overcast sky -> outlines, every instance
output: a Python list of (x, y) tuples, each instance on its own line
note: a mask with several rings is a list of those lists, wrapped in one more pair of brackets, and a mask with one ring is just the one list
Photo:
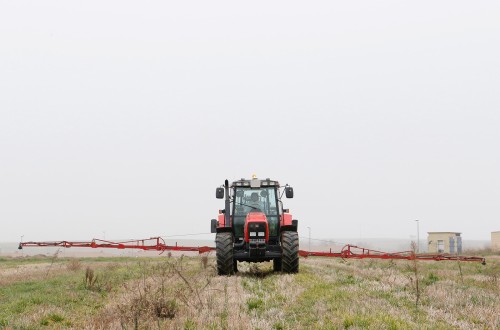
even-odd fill
[(299, 222), (299, 233), (306, 237), (309, 225), (315, 238), (408, 238), (416, 233), (416, 219), (420, 220), (421, 238), (428, 231), (460, 231), (466, 239), (489, 239), (491, 231), (500, 230), (500, 1), (226, 1), (0, 1), (0, 241), (39, 240), (70, 239), (113, 238), (141, 238), (151, 236), (209, 232), (210, 220), (224, 204), (215, 198), (215, 188), (228, 179), (249, 178), (253, 172), (262, 178), (270, 177), (295, 187), (295, 199), (284, 201)]

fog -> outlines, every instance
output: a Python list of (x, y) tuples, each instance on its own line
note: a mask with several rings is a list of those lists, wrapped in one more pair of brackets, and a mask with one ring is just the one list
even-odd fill
[[(2, 1), (0, 11), (0, 241), (103, 238), (137, 238), (210, 232), (210, 221), (224, 205), (215, 198), (215, 188), (228, 179), (250, 178), (252, 173), (293, 185), (296, 198), (284, 201), (299, 223), (299, 235), (306, 237), (310, 226), (312, 237), (333, 239), (343, 237), (408, 239), (417, 235), (416, 218), (420, 225), (420, 238), (425, 239), (427, 231), (459, 231), (464, 239), (489, 240), (491, 230), (500, 230), (500, 5), (497, 1), (383, 2), (293, 1), (217, 2), (46, 1)], [(212, 239), (211, 233), (196, 238)]]

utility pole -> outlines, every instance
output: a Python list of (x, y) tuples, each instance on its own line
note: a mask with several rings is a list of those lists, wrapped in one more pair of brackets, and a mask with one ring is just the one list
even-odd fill
[(311, 227), (307, 227), (309, 232), (309, 246), (308, 250), (310, 253), (311, 249)]
[(415, 220), (415, 221), (417, 224), (417, 253), (419, 253), (420, 244), (419, 233), (419, 220)]

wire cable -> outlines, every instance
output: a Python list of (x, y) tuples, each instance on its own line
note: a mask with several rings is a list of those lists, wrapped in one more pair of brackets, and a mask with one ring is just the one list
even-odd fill
[[(317, 241), (323, 242), (336, 244), (339, 245), (346, 245), (350, 243), (340, 242), (341, 241), (328, 240), (322, 239), (310, 238), (312, 240)], [(301, 239), (306, 240), (310, 239), (307, 237), (304, 237)]]
[(158, 237), (164, 238), (175, 237), (192, 236), (200, 235), (204, 235), (213, 234), (211, 233), (189, 233), (191, 234), (186, 234), (170, 235), (161, 235)]
[[(206, 233), (190, 233), (186, 234), (166, 235), (160, 235), (159, 237), (163, 238), (180, 237), (192, 236), (203, 235), (208, 235), (213, 233), (209, 233), (205, 232)], [(332, 240), (320, 239), (314, 238), (310, 238), (311, 240), (316, 241), (322, 242), (335, 244), (340, 245), (346, 245), (350, 243), (348, 243)], [(307, 237), (303, 237), (300, 239), (305, 240), (310, 239)]]

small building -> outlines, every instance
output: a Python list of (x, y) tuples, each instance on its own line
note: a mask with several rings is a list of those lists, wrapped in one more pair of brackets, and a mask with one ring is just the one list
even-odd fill
[(428, 232), (428, 253), (447, 253), (451, 254), (462, 253), (462, 240), (461, 233), (457, 232)]
[(491, 249), (494, 251), (500, 251), (500, 231), (495, 231), (491, 233)]

